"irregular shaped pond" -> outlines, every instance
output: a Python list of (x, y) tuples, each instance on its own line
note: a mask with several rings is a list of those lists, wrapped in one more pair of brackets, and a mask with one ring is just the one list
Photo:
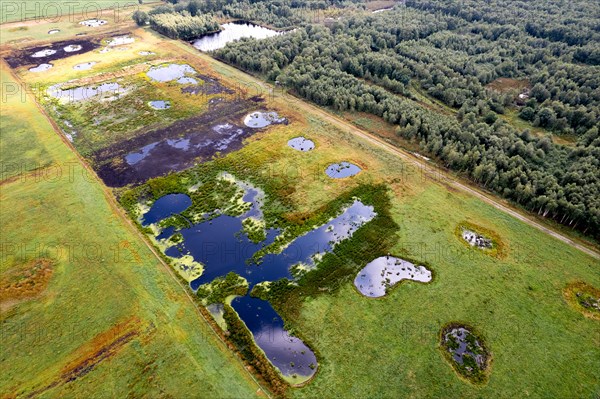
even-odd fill
[(148, 212), (143, 215), (143, 225), (146, 226), (150, 224), (155, 223), (172, 215), (181, 213), (191, 206), (192, 202), (191, 198), (184, 194), (168, 194), (156, 200)]
[[(260, 218), (262, 213), (259, 207), (262, 202), (262, 192), (245, 183), (243, 201), (253, 204), (246, 213), (238, 217), (220, 215), (210, 220), (195, 224), (186, 219), (190, 226), (177, 231), (181, 238), (176, 244), (165, 251), (165, 255), (176, 258), (191, 255), (195, 261), (204, 264), (203, 274), (189, 285), (196, 291), (200, 285), (207, 283), (232, 271), (246, 279), (251, 287), (260, 282), (277, 280), (281, 278), (292, 278), (289, 268), (299, 263), (309, 267), (314, 266), (317, 260), (324, 254), (331, 251), (336, 244), (352, 236), (356, 230), (375, 217), (374, 208), (356, 200), (339, 215), (323, 225), (295, 239), (279, 254), (269, 254), (264, 256), (260, 265), (247, 265), (246, 261), (263, 246), (272, 243), (279, 231), (272, 229), (265, 232), (266, 239), (258, 243), (252, 242), (243, 232), (243, 220), (250, 217)], [(267, 355), (269, 359), (286, 377), (305, 379), (313, 374), (317, 366), (315, 354), (298, 338), (290, 337), (284, 329), (282, 320), (267, 302), (246, 296), (234, 300), (232, 305), (253, 334), (257, 344)], [(157, 208), (158, 201), (144, 217), (143, 221), (144, 225), (157, 222), (168, 215), (179, 214), (188, 203), (187, 199), (184, 206), (168, 202), (161, 202)], [(175, 232), (174, 227), (167, 227), (156, 237), (160, 241), (169, 239)], [(152, 212), (159, 212), (159, 216), (150, 217)], [(265, 337), (267, 331), (272, 332)]]
[(463, 228), (462, 237), (463, 239), (468, 242), (470, 246), (475, 246), (481, 249), (490, 249), (493, 247), (492, 240), (481, 235), (475, 232)]
[(453, 324), (446, 327), (442, 330), (442, 345), (454, 368), (462, 375), (473, 382), (479, 383), (485, 381), (486, 377), (485, 371), (488, 365), (489, 355), (479, 338), (467, 327)]
[(30, 68), (29, 71), (32, 72), (41, 72), (46, 71), (53, 67), (53, 65), (48, 63), (44, 63), (34, 67)]
[(45, 49), (36, 52), (31, 55), (31, 57), (36, 58), (41, 58), (56, 54), (57, 52), (57, 50), (51, 49)]
[(157, 100), (155, 101), (151, 101), (148, 103), (151, 108), (159, 110), (169, 109), (171, 106), (170, 102), (168, 101), (161, 100)]
[(402, 280), (410, 280), (422, 282), (430, 282), (432, 277), (432, 273), (423, 266), (417, 266), (407, 261), (390, 256), (384, 256), (376, 259), (368, 264), (359, 272), (354, 281), (354, 284), (361, 294), (370, 297), (381, 297), (385, 295), (388, 288), (396, 284)]
[(107, 94), (111, 94), (117, 97), (126, 91), (117, 83), (105, 83), (98, 86), (85, 86), (64, 90), (60, 89), (61, 84), (55, 85), (48, 88), (48, 94), (53, 97), (67, 102), (84, 100), (101, 95)]
[(69, 45), (65, 47), (64, 46), (64, 51), (67, 52), (76, 52), (82, 50), (83, 47), (80, 45)]
[(216, 33), (207, 35), (194, 41), (193, 45), (196, 49), (207, 52), (219, 49), (223, 47), (228, 43), (245, 37), (250, 37), (258, 39), (261, 39), (282, 34), (285, 32), (280, 32), (249, 23), (241, 22), (232, 22), (221, 25), (221, 31)]
[(284, 376), (289, 377), (297, 376), (302, 380), (306, 380), (316, 372), (317, 360), (313, 352), (298, 338), (291, 336), (284, 328), (284, 324), (282, 319), (267, 301), (247, 296), (235, 298), (231, 304), (253, 335), (255, 342), (265, 353), (270, 362), (278, 368)]
[(88, 70), (92, 68), (93, 66), (97, 64), (97, 62), (93, 61), (94, 62), (89, 62), (78, 64), (73, 67), (74, 70)]
[(301, 137), (292, 138), (292, 139), (288, 141), (288, 146), (296, 150), (305, 152), (310, 151), (314, 149), (315, 145), (313, 141), (305, 138), (301, 136)]
[(192, 67), (186, 64), (170, 64), (165, 66), (152, 67), (146, 74), (153, 80), (159, 82), (167, 82), (180, 79), (184, 77), (188, 74), (195, 74), (196, 72)]
[(334, 178), (344, 178), (353, 176), (357, 174), (361, 171), (360, 167), (354, 164), (347, 162), (340, 162), (342, 163), (330, 164), (326, 170), (326, 173), (329, 177)]
[(118, 46), (135, 42), (135, 38), (128, 36), (121, 36), (119, 37), (115, 37), (109, 40), (107, 45), (110, 46)]
[(78, 23), (81, 25), (83, 25), (89, 27), (96, 27), (101, 26), (106, 24), (107, 22), (106, 20), (94, 19), (87, 19), (89, 20), (85, 20)]
[(258, 111), (252, 113), (248, 115), (244, 118), (244, 124), (249, 127), (254, 128), (262, 128), (270, 125), (275, 123), (283, 123), (287, 120), (284, 118), (280, 118), (277, 112), (272, 111), (270, 112), (262, 112)]

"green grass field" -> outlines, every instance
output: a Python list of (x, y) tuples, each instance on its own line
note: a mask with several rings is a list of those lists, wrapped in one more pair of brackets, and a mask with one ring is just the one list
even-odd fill
[[(22, 103), (19, 96), (9, 96), (1, 107), (10, 117), (2, 118), (2, 163), (20, 162), (24, 159), (53, 167), (2, 181), (0, 220), (3, 232), (0, 280), (11, 283), (11, 275), (26, 275), (31, 262), (41, 258), (51, 260), (53, 272), (48, 284), (34, 297), (2, 296), (0, 363), (0, 396), (9, 397), (37, 392), (44, 397), (87, 397), (91, 391), (102, 397), (119, 396), (125, 391), (135, 396), (159, 396), (182, 397), (193, 393), (205, 397), (254, 397), (258, 387), (200, 317), (178, 284), (127, 224), (111, 207), (102, 186), (92, 178), (39, 112), (29, 96)], [(88, 373), (75, 373), (75, 381), (65, 382), (83, 364), (94, 366)], [(2, 67), (2, 87), (15, 83)]]

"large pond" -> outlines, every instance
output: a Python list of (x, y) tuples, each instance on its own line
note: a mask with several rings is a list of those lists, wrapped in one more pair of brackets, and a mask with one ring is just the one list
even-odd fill
[(430, 282), (432, 277), (432, 273), (423, 266), (416, 266), (410, 262), (391, 256), (384, 256), (376, 259), (368, 264), (359, 272), (354, 281), (354, 284), (361, 294), (370, 297), (381, 297), (385, 295), (388, 289), (403, 280), (410, 280), (422, 282)]
[(305, 379), (313, 375), (317, 365), (316, 355), (299, 338), (292, 336), (284, 329), (284, 324), (282, 319), (267, 301), (247, 296), (235, 298), (232, 302), (232, 306), (251, 332), (258, 346), (262, 349), (269, 360), (286, 376), (296, 375)]
[(361, 171), (360, 167), (354, 164), (347, 162), (342, 162), (340, 163), (332, 164), (327, 167), (326, 172), (327, 175), (332, 178), (344, 178), (353, 176), (357, 174)]
[(118, 97), (126, 91), (117, 83), (105, 83), (97, 86), (83, 86), (70, 89), (62, 90), (60, 84), (49, 87), (47, 93), (54, 98), (67, 102), (76, 101), (80, 101), (103, 95), (110, 94), (111, 97), (115, 96)]
[[(250, 290), (258, 283), (286, 278), (292, 279), (291, 266), (301, 265), (304, 270), (312, 268), (324, 253), (331, 252), (336, 244), (350, 237), (362, 226), (376, 216), (374, 208), (356, 200), (341, 211), (340, 215), (326, 223), (293, 240), (278, 254), (271, 253), (264, 256), (258, 265), (249, 261), (257, 251), (274, 241), (280, 232), (275, 229), (267, 229), (263, 242), (252, 242), (243, 230), (243, 221), (248, 218), (262, 219), (262, 211), (260, 207), (264, 200), (264, 193), (246, 183), (238, 183), (245, 191), (242, 200), (252, 205), (244, 214), (236, 217), (218, 213), (194, 225), (186, 219), (189, 226), (178, 230), (183, 239), (165, 251), (166, 255), (175, 258), (191, 255), (194, 260), (204, 265), (203, 274), (189, 284), (193, 290), (233, 271), (248, 281)], [(287, 377), (310, 377), (316, 370), (316, 359), (313, 353), (300, 339), (289, 336), (283, 327), (283, 322), (268, 302), (246, 296), (234, 300), (232, 305), (253, 334), (257, 344), (266, 354), (272, 363)], [(190, 198), (184, 194), (170, 194), (156, 201), (142, 219), (144, 225), (154, 224), (169, 216), (183, 212), (190, 204)], [(167, 227), (156, 238), (165, 243), (177, 231), (172, 227)]]
[[(160, 82), (169, 82), (175, 80), (180, 80), (186, 77), (186, 75), (195, 74), (196, 72), (192, 67), (186, 64), (170, 64), (163, 66), (153, 67), (146, 73), (148, 77), (155, 81)], [(178, 83), (187, 83), (182, 81), (181, 81)]]
[(196, 49), (207, 52), (216, 50), (222, 48), (228, 43), (242, 38), (249, 37), (261, 39), (278, 35), (284, 33), (256, 25), (243, 22), (232, 22), (221, 25), (221, 31), (216, 33), (210, 34), (194, 41), (193, 45)]

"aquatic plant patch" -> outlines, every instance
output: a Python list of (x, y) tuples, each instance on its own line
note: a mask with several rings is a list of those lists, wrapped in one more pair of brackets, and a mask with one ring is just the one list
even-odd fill
[(458, 374), (470, 382), (476, 384), (481, 384), (486, 383), (489, 375), (490, 359), (490, 354), (483, 343), (483, 339), (475, 332), (473, 327), (459, 323), (449, 323), (442, 328), (441, 333), (441, 347), (443, 354)]

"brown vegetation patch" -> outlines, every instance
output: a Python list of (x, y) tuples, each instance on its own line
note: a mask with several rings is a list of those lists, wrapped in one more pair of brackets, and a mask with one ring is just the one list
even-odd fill
[(72, 358), (61, 370), (54, 380), (45, 386), (32, 392), (28, 397), (36, 397), (48, 390), (75, 380), (87, 374), (91, 371), (101, 362), (115, 355), (128, 343), (136, 337), (140, 335), (142, 328), (140, 319), (136, 317), (132, 317), (117, 324), (105, 331), (97, 335), (91, 340), (81, 346), (73, 352)]
[(486, 88), (494, 90), (500, 92), (506, 92), (512, 90), (516, 90), (520, 92), (525, 88), (529, 86), (529, 81), (525, 79), (521, 80), (508, 78), (499, 78), (486, 85)]
[(9, 307), (21, 300), (33, 298), (39, 295), (46, 287), (52, 275), (55, 263), (48, 259), (40, 258), (32, 261), (21, 267), (17, 267), (6, 272), (0, 276), (0, 307), (4, 308), (7, 303)]

